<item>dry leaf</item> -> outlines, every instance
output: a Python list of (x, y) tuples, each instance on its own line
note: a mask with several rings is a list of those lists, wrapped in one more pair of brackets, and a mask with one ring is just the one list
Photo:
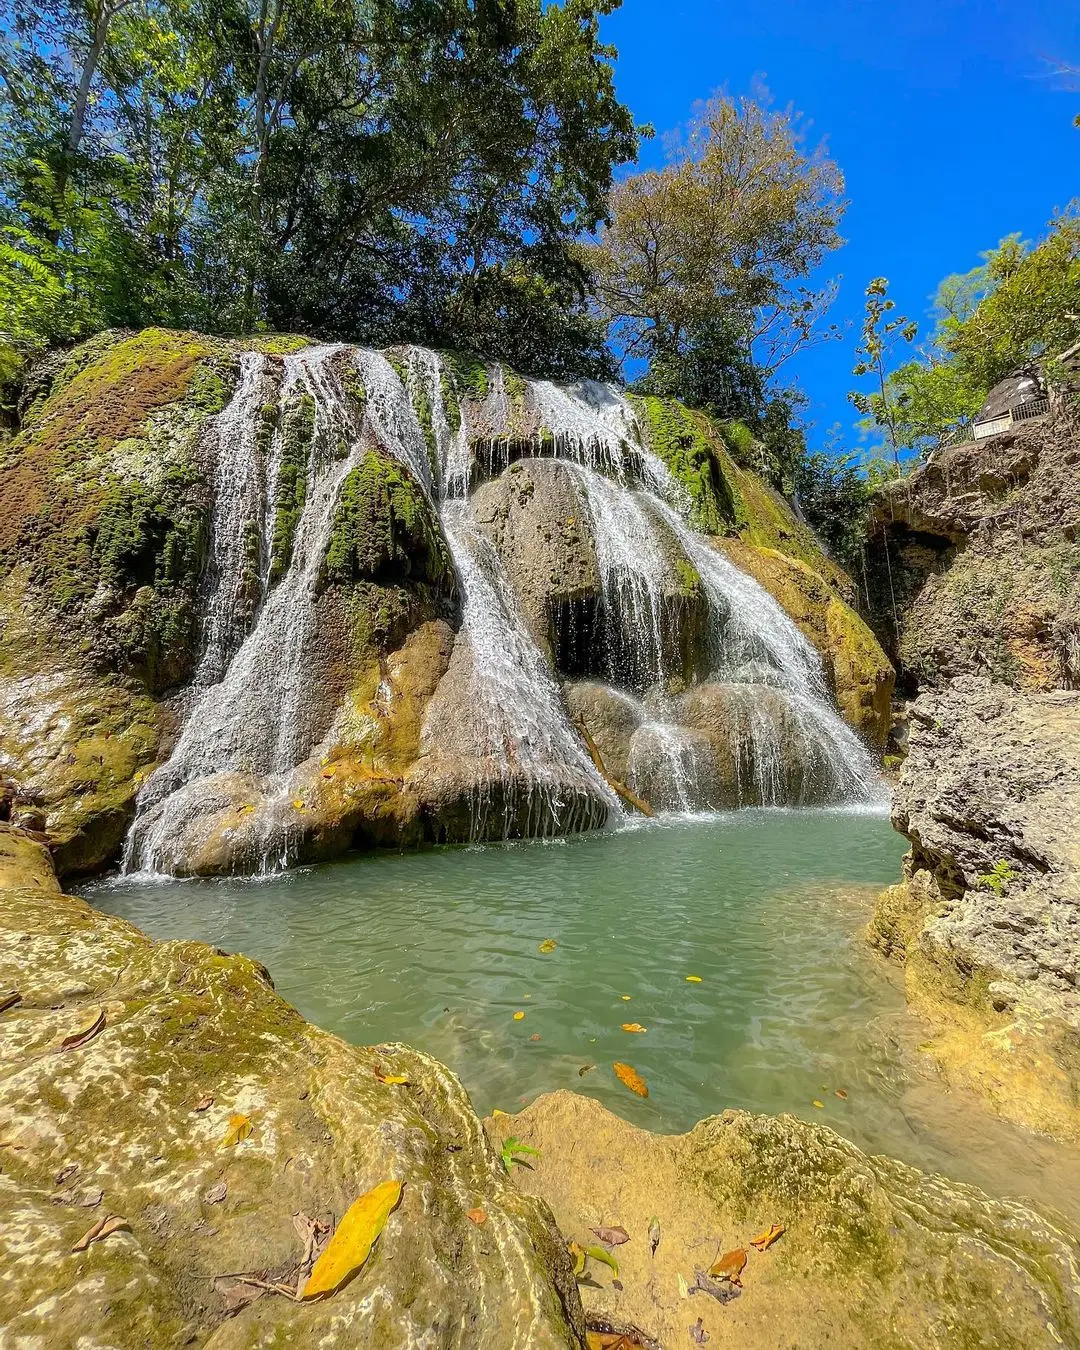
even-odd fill
[(475, 1225), (479, 1226), (486, 1222), (488, 1216), (485, 1210), (481, 1208), (476, 1208), (467, 1212), (467, 1218), (471, 1220)]
[(400, 1200), (403, 1182), (388, 1179), (357, 1199), (345, 1214), (313, 1269), (303, 1291), (304, 1301), (331, 1295), (363, 1267), (391, 1212)]
[(61, 1186), (75, 1174), (79, 1169), (80, 1164), (74, 1163), (63, 1166), (57, 1173), (54, 1178), (54, 1186)]
[(689, 1295), (690, 1289), (684, 1276), (680, 1271), (677, 1275), (678, 1286), (680, 1297), (686, 1299)]
[(767, 1229), (750, 1240), (752, 1246), (760, 1251), (764, 1251), (786, 1232), (785, 1226), (774, 1223)]
[(627, 995), (620, 996), (622, 1001), (631, 1001), (632, 996)]
[(303, 800), (299, 799), (294, 799), (292, 803), (293, 807), (298, 810), (304, 808), (304, 804)]
[(521, 1010), (513, 1012), (513, 1020), (518, 1021), (522, 1020), (525, 1016), (525, 1012)]
[(820, 1109), (824, 1109), (824, 1104), (821, 1100), (813, 1099), (812, 1104), (815, 1108)]
[(542, 1038), (540, 1033), (532, 1033), (529, 1038), (530, 1042), (539, 1042)]
[(63, 1039), (60, 1048), (64, 1050), (79, 1048), (94, 1038), (106, 1026), (106, 1018), (104, 1010), (98, 1009), (94, 1014), (92, 1020), (87, 1021), (81, 1028)]
[(608, 1226), (594, 1227), (590, 1229), (602, 1242), (612, 1246), (616, 1246), (626, 1243), (629, 1239), (629, 1235), (623, 1227), (617, 1226)]
[(211, 1095), (206, 1095), (199, 1099), (193, 1108), (194, 1112), (205, 1112), (214, 1102), (214, 1097)]
[(621, 1028), (624, 1032), (639, 1033), (645, 1033), (648, 1029), (637, 1022), (621, 1024)]
[(708, 1333), (704, 1328), (702, 1318), (698, 1318), (695, 1324), (689, 1327), (688, 1330), (691, 1340), (700, 1345), (706, 1344), (710, 1338)]
[(687, 982), (698, 983), (702, 983), (702, 977), (692, 974), (685, 977)]
[(0, 1013), (4, 1012), (17, 1005), (22, 1001), (22, 995), (18, 990), (13, 990), (8, 993), (0, 997)]
[(586, 1253), (584, 1246), (572, 1240), (568, 1242), (568, 1250), (574, 1262), (573, 1271), (575, 1277), (580, 1277), (585, 1273)]
[(226, 1198), (227, 1192), (227, 1183), (224, 1181), (220, 1181), (206, 1192), (203, 1198), (206, 1204), (214, 1204), (222, 1202)]
[(707, 1273), (711, 1277), (728, 1280), (737, 1285), (741, 1283), (740, 1276), (747, 1262), (747, 1253), (745, 1249), (739, 1248), (727, 1252), (717, 1259), (709, 1269)]
[(376, 1068), (375, 1075), (379, 1082), (389, 1085), (409, 1085), (410, 1081), (406, 1075), (392, 1074), (385, 1074)]
[(105, 1215), (96, 1222), (71, 1249), (73, 1253), (86, 1250), (93, 1242), (102, 1240), (118, 1230), (127, 1226), (127, 1220), (121, 1216)]
[(498, 1108), (493, 1108), (490, 1114), (493, 1119), (501, 1117), (505, 1118), (509, 1118), (509, 1113), (506, 1112)]
[(661, 1237), (661, 1230), (659, 1221), (657, 1217), (653, 1216), (650, 1222), (648, 1233), (648, 1237), (650, 1245), (651, 1254), (654, 1255), (659, 1245)]
[(742, 1286), (732, 1281), (726, 1280), (715, 1280), (698, 1268), (695, 1272), (695, 1283), (688, 1288), (691, 1296), (699, 1292), (708, 1294), (722, 1304), (729, 1302), (740, 1295)]
[(558, 944), (554, 939), (547, 939), (539, 944), (538, 949), (541, 953), (549, 953), (555, 950)]
[(239, 1282), (218, 1291), (223, 1299), (223, 1312), (226, 1317), (233, 1316), (244, 1307), (263, 1296), (266, 1291), (262, 1288), (254, 1286), (246, 1282)]
[(846, 1100), (848, 1098), (848, 1094), (846, 1090), (842, 1089), (838, 1089), (834, 1092), (836, 1097), (842, 1100)]
[(638, 1095), (644, 1097), (649, 1097), (649, 1090), (645, 1081), (639, 1073), (626, 1063), (616, 1062), (612, 1066), (617, 1077), (625, 1086)]
[(228, 1128), (221, 1142), (221, 1147), (231, 1147), (250, 1137), (253, 1128), (250, 1117), (244, 1114), (234, 1114), (229, 1117)]
[(591, 1063), (580, 1066), (578, 1072), (579, 1076), (583, 1077), (588, 1073), (595, 1069), (596, 1065)]

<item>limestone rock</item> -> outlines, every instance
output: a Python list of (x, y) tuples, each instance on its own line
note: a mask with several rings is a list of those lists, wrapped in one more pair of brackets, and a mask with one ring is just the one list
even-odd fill
[[(885, 1158), (867, 1157), (829, 1129), (784, 1115), (774, 1118), (729, 1111), (702, 1121), (685, 1135), (657, 1136), (628, 1124), (591, 1099), (563, 1091), (539, 1097), (516, 1117), (486, 1122), (495, 1143), (510, 1134), (540, 1151), (513, 1174), (519, 1189), (548, 1202), (566, 1239), (595, 1245), (594, 1227), (619, 1224), (630, 1234), (615, 1250), (620, 1275), (592, 1260), (580, 1289), (588, 1318), (636, 1327), (664, 1346), (690, 1345), (687, 1330), (700, 1318), (713, 1346), (768, 1350), (781, 1346), (852, 1347), (1055, 1347), (1080, 1339), (1080, 1291), (1074, 1276), (1077, 1232), (1060, 1216), (1017, 1201), (994, 1201), (975, 1188), (950, 1182)], [(681, 1297), (679, 1276), (690, 1285), (719, 1255), (739, 1247), (748, 1251), (739, 1295), (723, 1305), (704, 1293)], [(784, 1225), (785, 1234), (762, 1254), (749, 1241), (774, 1224)], [(660, 1243), (652, 1254), (648, 1233), (653, 1217), (659, 1222)]]
[(636, 701), (619, 690), (594, 680), (566, 682), (563, 692), (572, 721), (585, 727), (596, 745), (609, 777), (621, 782), (628, 782), (628, 762), (632, 737), (643, 719), (644, 711)]
[[(253, 961), (189, 942), (154, 943), (127, 923), (97, 913), (84, 903), (43, 889), (0, 890), (0, 989), (19, 988), (23, 1001), (0, 1019), (0, 1139), (4, 1144), (0, 1341), (63, 1350), (195, 1344), (217, 1350), (286, 1344), (484, 1350), (565, 1350), (582, 1345), (582, 1315), (567, 1256), (545, 1205), (514, 1191), (455, 1077), (429, 1057), (401, 1045), (355, 1048), (310, 1026), (276, 995), (265, 970)], [(326, 1301), (300, 1304), (268, 1291), (230, 1316), (230, 1297), (259, 1290), (236, 1279), (238, 1272), (295, 1286), (303, 1245), (292, 1216), (306, 1215), (332, 1226), (357, 1196), (389, 1177), (405, 1181), (403, 1196), (364, 1269)], [(121, 1215), (127, 1226), (79, 1254), (72, 1246), (103, 1214)], [(61, 1040), (102, 1014), (105, 1028), (76, 1050), (59, 1050)], [(232, 1115), (249, 1117), (250, 1137), (224, 1145)], [(404, 1086), (380, 1083), (375, 1070), (407, 1076)], [(481, 1228), (466, 1217), (476, 1207), (489, 1215)]]
[(886, 895), (870, 933), (879, 946), (907, 960), (909, 995), (946, 1031), (942, 1052), (955, 1072), (975, 1079), (1003, 1113), (1057, 1133), (1080, 1137), (1074, 1089), (1080, 1073), (1080, 692), (1023, 693), (976, 676), (961, 676), (940, 691), (926, 691), (910, 708), (909, 752), (896, 793), (893, 823), (912, 843), (905, 886)]
[(755, 578), (780, 604), (818, 651), (831, 689), (844, 719), (880, 757), (889, 734), (895, 672), (875, 636), (834, 585), (800, 559), (738, 539), (721, 539), (716, 544), (735, 565)]

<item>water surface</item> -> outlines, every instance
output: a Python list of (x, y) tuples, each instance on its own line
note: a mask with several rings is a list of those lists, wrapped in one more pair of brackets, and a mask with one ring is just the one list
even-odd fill
[[(897, 879), (904, 843), (880, 814), (769, 810), (693, 819), (670, 817), (638, 828), (555, 841), (363, 855), (261, 881), (168, 881), (129, 879), (88, 888), (92, 902), (163, 938), (198, 939), (257, 958), (269, 967), (279, 992), (312, 1020), (356, 1043), (404, 1040), (433, 1054), (458, 1072), (479, 1111), (516, 1110), (541, 1092), (563, 1087), (589, 1092), (632, 1121), (674, 1132), (730, 1105), (765, 1112), (789, 1111), (830, 1124), (861, 1146), (997, 1189), (1059, 1196), (1080, 1178), (1063, 1177), (1060, 1153), (995, 1121), (969, 1100), (950, 1099), (915, 1049), (922, 1031), (904, 1011), (903, 995), (859, 937), (877, 890)], [(614, 1060), (631, 1063), (650, 1084), (647, 1101), (631, 1095), (612, 1074)], [(643, 1025), (643, 1034), (621, 1030), (623, 1022)]]

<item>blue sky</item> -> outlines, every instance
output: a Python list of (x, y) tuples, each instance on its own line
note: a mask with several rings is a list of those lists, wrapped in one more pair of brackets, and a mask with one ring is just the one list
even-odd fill
[[(764, 76), (777, 104), (792, 103), (809, 118), (845, 174), (850, 205), (841, 230), (848, 243), (832, 258), (830, 272), (844, 274), (833, 318), (847, 326), (843, 340), (801, 355), (789, 368), (811, 400), (812, 444), (820, 444), (830, 425), (840, 421), (854, 444), (856, 416), (846, 401), (865, 284), (876, 275), (888, 276), (897, 306), (913, 318), (925, 319), (936, 284), (945, 274), (977, 266), (980, 253), (1014, 230), (1030, 237), (1041, 233), (1054, 210), (1080, 194), (1080, 130), (1071, 125), (1080, 108), (1080, 84), (1071, 92), (1051, 72), (1056, 63), (1080, 64), (1080, 4), (1072, 0), (819, 0), (624, 0), (622, 9), (605, 21), (604, 37), (618, 47), (617, 90), (640, 122), (652, 122), (660, 134), (685, 120), (694, 101), (725, 85), (734, 93), (747, 91), (755, 75)], [(643, 164), (661, 164), (665, 155), (659, 137), (641, 148)]]

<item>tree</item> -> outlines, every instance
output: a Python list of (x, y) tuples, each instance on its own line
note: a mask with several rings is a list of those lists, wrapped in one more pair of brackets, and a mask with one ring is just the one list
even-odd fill
[(888, 295), (888, 280), (882, 276), (871, 281), (866, 290), (866, 303), (860, 343), (856, 348), (856, 360), (852, 373), (857, 377), (871, 375), (878, 387), (870, 395), (855, 390), (849, 394), (849, 399), (858, 411), (869, 417), (886, 432), (897, 475), (901, 472), (900, 452), (903, 444), (900, 428), (900, 412), (895, 391), (888, 382), (888, 373), (893, 353), (901, 343), (910, 344), (916, 336), (917, 324), (902, 315), (890, 316), (895, 309), (895, 303)]
[[(682, 139), (674, 143), (668, 167), (633, 175), (613, 189), (608, 205), (609, 225), (581, 251), (623, 357), (648, 360), (651, 380), (721, 414), (759, 413), (765, 388), (795, 352), (830, 334), (820, 324), (834, 293), (831, 284), (814, 290), (805, 279), (841, 240), (837, 228), (844, 209), (842, 174), (821, 146), (807, 152), (805, 127), (796, 113), (774, 111), (763, 88), (753, 97), (716, 96), (701, 107)], [(728, 405), (732, 396), (743, 402), (739, 409)]]

